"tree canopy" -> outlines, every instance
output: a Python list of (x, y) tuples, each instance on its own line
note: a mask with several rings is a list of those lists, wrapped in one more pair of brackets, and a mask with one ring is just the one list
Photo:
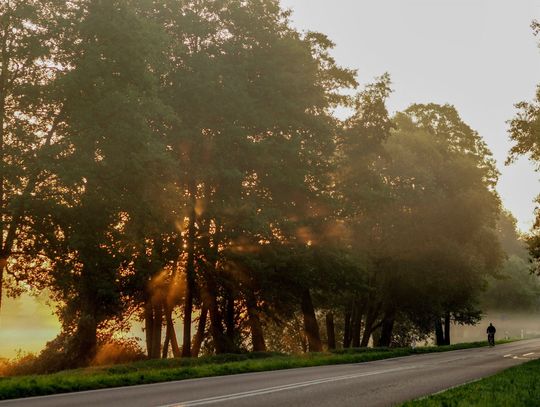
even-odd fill
[[(11, 0), (0, 5), (1, 33), (0, 109), (1, 287), (51, 292), (64, 331), (47, 347), (43, 357), (53, 354), (58, 368), (90, 364), (101, 347), (138, 322), (144, 326), (147, 358), (198, 356), (203, 353), (279, 350), (321, 351), (325, 348), (377, 345), (391, 347), (435, 332), (438, 345), (450, 342), (450, 323), (474, 323), (480, 316), (479, 299), (488, 277), (496, 275), (504, 259), (497, 230), (502, 207), (495, 190), (498, 174), (491, 154), (481, 136), (468, 126), (451, 105), (415, 104), (392, 116), (385, 105), (392, 92), (389, 73), (358, 90), (356, 71), (339, 66), (330, 54), (334, 45), (323, 33), (297, 31), (277, 0), (120, 0), (28, 1)], [(335, 111), (350, 108), (351, 116), (341, 121)], [(279, 338), (285, 330), (291, 338)]]

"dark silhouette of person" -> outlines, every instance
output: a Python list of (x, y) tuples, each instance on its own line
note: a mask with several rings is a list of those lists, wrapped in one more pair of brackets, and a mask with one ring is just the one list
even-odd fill
[(487, 329), (488, 339), (489, 344), (490, 346), (494, 346), (495, 344), (495, 335), (496, 329), (491, 322)]

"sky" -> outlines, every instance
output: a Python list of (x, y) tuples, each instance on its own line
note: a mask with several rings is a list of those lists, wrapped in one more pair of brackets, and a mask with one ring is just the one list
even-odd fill
[(5, 297), (2, 300), (2, 307), (0, 315), (0, 358), (11, 358), (16, 356), (20, 351), (23, 355), (28, 352), (37, 352), (43, 348), (47, 342), (55, 338), (60, 331), (61, 327), (57, 317), (53, 313), (53, 308), (47, 305), (47, 296), (44, 292), (40, 297), (33, 297), (25, 294), (16, 299)]
[(385, 72), (392, 75), (394, 93), (388, 106), (392, 112), (402, 110), (412, 103), (450, 103), (456, 107), (465, 121), (483, 136), (493, 153), (502, 174), (498, 188), (504, 204), (517, 218), (520, 229), (527, 232), (533, 224), (534, 198), (540, 192), (539, 176), (527, 159), (522, 159), (510, 166), (504, 165), (510, 146), (507, 121), (516, 113), (514, 104), (523, 100), (532, 100), (540, 80), (540, 50), (529, 26), (534, 18), (540, 19), (540, 0), (282, 0), (282, 5), (293, 10), (292, 23), (301, 30), (319, 31), (327, 35), (336, 45), (333, 55), (340, 65), (358, 70), (358, 79), (361, 84), (368, 83)]
[[(484, 137), (498, 162), (502, 175), (498, 189), (505, 205), (518, 219), (520, 228), (525, 231), (532, 225), (535, 196), (540, 192), (538, 181), (539, 175), (534, 173), (532, 165), (524, 158), (510, 167), (503, 166), (511, 144), (508, 138), (506, 121), (512, 118), (515, 112), (513, 105), (520, 100), (532, 100), (536, 87), (540, 82), (540, 50), (530, 28), (531, 21), (535, 18), (540, 19), (540, 0), (282, 0), (282, 6), (293, 9), (293, 23), (302, 30), (313, 30), (325, 33), (337, 44), (333, 55), (342, 66), (358, 69), (358, 80), (364, 85), (386, 71), (392, 75), (394, 92), (389, 105), (392, 112), (402, 110), (412, 103), (430, 102), (454, 104), (466, 122)], [(14, 357), (18, 349), (37, 352), (60, 331), (60, 325), (51, 308), (44, 305), (45, 300), (24, 296), (18, 300), (6, 299), (3, 305), (0, 321), (0, 357)]]

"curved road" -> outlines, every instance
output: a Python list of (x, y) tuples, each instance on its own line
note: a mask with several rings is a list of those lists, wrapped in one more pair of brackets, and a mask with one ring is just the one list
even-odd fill
[(41, 407), (86, 406), (127, 406), (131, 407), (166, 406), (188, 407), (193, 406), (223, 406), (232, 407), (255, 406), (259, 407), (283, 405), (296, 406), (389, 406), (494, 374), (504, 369), (540, 357), (540, 339), (532, 339), (489, 348), (482, 348), (418, 355), (357, 364), (327, 366), (244, 374), (101, 390), (42, 397), (12, 400), (0, 402), (0, 407), (14, 406)]

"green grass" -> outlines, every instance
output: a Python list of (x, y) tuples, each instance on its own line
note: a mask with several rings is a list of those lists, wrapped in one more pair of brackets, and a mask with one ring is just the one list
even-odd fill
[(401, 407), (521, 407), (527, 407), (540, 406), (540, 360), (535, 360), (519, 366), (511, 368), (493, 376), (465, 385), (451, 389), (442, 393), (418, 400), (405, 403)]
[(212, 356), (195, 359), (165, 359), (134, 362), (129, 364), (79, 369), (44, 375), (20, 376), (0, 378), (0, 399), (5, 399), (45, 395), (77, 391), (162, 382), (176, 380), (265, 371), (314, 366), (365, 362), (414, 354), (438, 352), (486, 346), (486, 342), (477, 342), (438, 347), (400, 348), (396, 349), (380, 348), (368, 348), (340, 350), (330, 353), (315, 353), (297, 356), (291, 356), (273, 353), (256, 353)]

